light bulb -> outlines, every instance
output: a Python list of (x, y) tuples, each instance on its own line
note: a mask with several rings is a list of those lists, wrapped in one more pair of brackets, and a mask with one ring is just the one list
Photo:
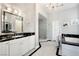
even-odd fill
[(19, 12), (18, 15), (21, 15), (21, 12)]
[(21, 11), (22, 10), (18, 9), (18, 15), (21, 15)]
[(7, 7), (7, 11), (11, 12), (13, 10), (11, 8)]
[(18, 13), (17, 10), (14, 10), (14, 13), (17, 14)]

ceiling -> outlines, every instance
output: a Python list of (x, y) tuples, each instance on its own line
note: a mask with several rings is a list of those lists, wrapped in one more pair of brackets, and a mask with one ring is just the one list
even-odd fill
[[(48, 10), (49, 11), (54, 11), (65, 10), (70, 8), (75, 7), (79, 4), (77, 3), (63, 3), (63, 6), (59, 7), (58, 7), (55, 9), (51, 7), (51, 9), (48, 9), (50, 8), (46, 6), (50, 4), (48, 3), (43, 3), (41, 4), (44, 8), (45, 6)], [(58, 3), (54, 3), (54, 5), (56, 4)], [(52, 2), (52, 4), (53, 4), (53, 3)]]
[[(74, 7), (78, 5), (78, 3), (63, 3), (63, 7), (59, 7), (55, 9), (54, 8), (48, 9), (50, 8), (46, 6), (49, 5), (50, 3), (37, 3), (43, 8), (41, 9), (45, 9), (43, 10), (47, 12), (50, 13), (48, 12), (59, 11), (64, 10)], [(31, 9), (34, 8), (31, 6), (36, 4), (32, 3), (8, 3), (12, 5), (12, 6), (16, 6), (18, 9), (18, 7), (24, 11), (28, 11), (26, 10)], [(58, 3), (52, 3), (51, 4), (55, 4), (54, 5)], [(60, 3), (59, 2), (59, 4), (60, 4)], [(38, 7), (39, 7), (39, 6), (38, 5)], [(30, 9), (30, 7), (31, 7), (31, 8)]]
[[(26, 5), (28, 9), (30, 5), (31, 8), (32, 4), (35, 4), (33, 3), (9, 3), (12, 5), (17, 6), (24, 9), (25, 8), (26, 10)], [(74, 7), (78, 5), (78, 3), (63, 3), (63, 7), (62, 8), (61, 6), (61, 10), (64, 9), (64, 10), (70, 8)], [(40, 3), (38, 4), (45, 8), (48, 9), (49, 12), (49, 7), (46, 6), (49, 5), (50, 3)], [(51, 8), (50, 12), (51, 11), (55, 10), (53, 9), (55, 8)], [(55, 9), (58, 10), (60, 9), (60, 7), (58, 8)], [(51, 4), (55, 4), (54, 5), (58, 3), (52, 3)], [(59, 4), (60, 4), (60, 3), (59, 2)]]

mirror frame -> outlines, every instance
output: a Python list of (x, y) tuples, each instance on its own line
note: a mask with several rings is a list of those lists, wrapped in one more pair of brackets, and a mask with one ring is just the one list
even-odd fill
[[(10, 12), (6, 11), (2, 11), (2, 15), (1, 13), (2, 17), (1, 22), (1, 26), (2, 30), (1, 28), (1, 33), (16, 33), (12, 31), (13, 32), (7, 32), (4, 30), (3, 29), (3, 25), (5, 25), (5, 13), (9, 13), (9, 14), (17, 16), (22, 18), (21, 20), (22, 22), (22, 29), (21, 29), (23, 33), (23, 18), (23, 17), (16, 14), (14, 14)], [(4, 23), (3, 24), (3, 22), (4, 22)]]

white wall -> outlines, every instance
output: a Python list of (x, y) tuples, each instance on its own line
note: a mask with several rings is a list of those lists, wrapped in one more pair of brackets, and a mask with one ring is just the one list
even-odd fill
[[(78, 7), (73, 7), (75, 8), (72, 8), (65, 10), (60, 13), (59, 13), (58, 17), (59, 16), (58, 20), (59, 18), (62, 24), (61, 25), (61, 26), (66, 23), (68, 23), (68, 26), (64, 27), (62, 27), (62, 33), (71, 34), (78, 34), (78, 30), (79, 26), (78, 28), (79, 25), (78, 24), (74, 24), (72, 23), (71, 25), (71, 23), (74, 19), (74, 23), (77, 18), (79, 21), (78, 16), (79, 18), (78, 13)], [(62, 19), (62, 17), (63, 17), (63, 18)], [(72, 29), (73, 29), (73, 30), (72, 31)]]
[[(69, 23), (70, 24), (72, 20), (78, 19), (79, 17), (78, 15), (79, 11), (77, 10), (79, 10), (77, 6), (74, 7), (66, 9), (56, 12), (52, 12), (50, 16), (50, 19), (52, 19), (52, 24), (54, 24), (55, 23), (55, 26), (51, 28), (54, 30), (52, 32), (52, 37), (55, 37), (56, 37), (61, 34), (61, 33), (74, 34), (79, 34), (79, 30), (78, 32), (79, 28), (78, 30), (79, 26), (78, 28), (79, 25), (72, 25), (71, 27), (71, 25), (66, 28), (65, 26), (63, 29), (63, 24), (65, 23)], [(56, 22), (58, 22), (57, 24), (54, 22), (58, 21)], [(57, 25), (58, 23), (59, 23), (59, 25)], [(51, 39), (54, 40), (54, 39), (54, 38)], [(57, 38), (55, 38), (56, 41)], [(52, 25), (52, 26), (53, 26), (54, 25)], [(58, 26), (60, 27), (57, 27)], [(53, 29), (53, 28), (54, 28), (55, 29)]]
[[(1, 16), (0, 18), (0, 35), (1, 33)], [(0, 17), (1, 15), (1, 5), (0, 7)]]
[(48, 40), (51, 40), (52, 38), (52, 24), (50, 20), (48, 18), (47, 25), (47, 36)]
[[(64, 18), (63, 24), (65, 20), (65, 23), (68, 23), (68, 26), (64, 27), (63, 28), (63, 33), (70, 34), (79, 34), (79, 30), (78, 27), (79, 29), (79, 24), (78, 24), (75, 22), (77, 18), (79, 20), (78, 12), (79, 12), (77, 8), (76, 6), (76, 8), (72, 8), (68, 10), (67, 10), (62, 14), (65, 15)], [(75, 20), (74, 21), (74, 22), (71, 21)], [(78, 22), (79, 22), (79, 21), (78, 20)], [(74, 24), (75, 23), (77, 24)], [(73, 29), (73, 30), (72, 31), (72, 29)]]
[(36, 47), (39, 47), (39, 31), (38, 33), (39, 30), (38, 25), (39, 27), (39, 23), (38, 20), (39, 22), (38, 17), (38, 11), (39, 13), (38, 8), (38, 4), (36, 4), (36, 16), (35, 14), (36, 18), (35, 24), (35, 28), (36, 40)]
[(42, 15), (46, 18), (48, 18), (48, 11), (46, 7), (42, 5), (44, 4), (42, 3), (38, 3), (37, 6), (38, 11), (37, 9), (39, 15), (39, 13)]
[(59, 31), (59, 22), (57, 21), (53, 21), (52, 24), (52, 38), (53, 40), (57, 40), (58, 39)]
[(29, 7), (27, 4), (28, 8), (27, 6), (26, 9), (24, 13), (25, 13), (24, 20), (24, 24), (23, 31), (26, 32), (35, 32), (35, 22), (36, 18), (35, 15), (36, 11), (35, 8), (36, 10), (35, 4), (29, 4)]

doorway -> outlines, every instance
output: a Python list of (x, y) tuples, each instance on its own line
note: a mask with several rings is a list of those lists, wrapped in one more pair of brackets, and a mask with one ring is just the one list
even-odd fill
[(39, 14), (39, 37), (40, 41), (46, 41), (47, 39), (47, 20), (43, 15)]

